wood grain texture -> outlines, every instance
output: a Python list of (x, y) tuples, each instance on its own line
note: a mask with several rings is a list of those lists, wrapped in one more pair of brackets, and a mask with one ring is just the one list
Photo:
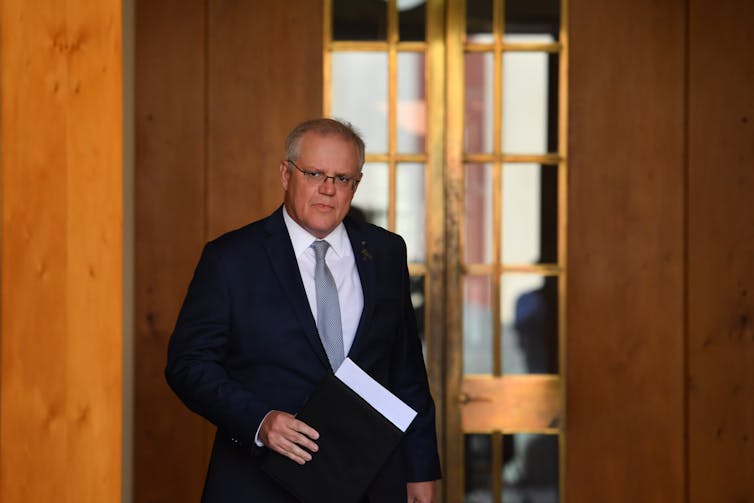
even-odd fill
[(685, 11), (683, 2), (570, 0), (569, 192), (568, 217), (567, 354), (566, 501), (657, 502), (682, 501), (684, 493), (684, 266), (684, 78)]
[(462, 428), (464, 432), (481, 433), (490, 433), (494, 431), (502, 431), (506, 433), (523, 431), (528, 432), (536, 430), (553, 429), (560, 427), (562, 414), (561, 383), (559, 377), (550, 375), (508, 375), (503, 377), (481, 376), (466, 376), (461, 385)]
[(136, 2), (135, 95), (135, 287), (134, 480), (134, 501), (141, 502), (199, 501), (209, 454), (209, 439), (213, 430), (210, 424), (188, 410), (169, 389), (164, 378), (167, 345), (181, 303), (206, 237), (206, 130), (205, 126), (206, 104), (206, 6), (203, 0), (151, 0)]
[(209, 3), (209, 66), (208, 141), (210, 170), (208, 180), (209, 237), (213, 237), (267, 215), (281, 204), (283, 195), (278, 168), (280, 160), (284, 157), (284, 138), (298, 122), (322, 115), (322, 28), (323, 2), (319, 0), (259, 0), (254, 2), (223, 0)]
[(689, 357), (688, 408), (689, 501), (695, 503), (711, 501), (754, 502), (754, 379), (754, 196), (754, 91), (754, 59), (751, 52), (754, 40), (751, 28), (754, 17), (754, 4), (746, 0), (719, 2), (708, 0), (692, 0), (690, 4), (689, 111), (689, 208), (688, 303)]
[(2, 112), (2, 323), (0, 400), (0, 501), (32, 501), (97, 502), (119, 500), (121, 492), (122, 386), (122, 113), (121, 2), (113, 0), (99, 2), (7, 1), (0, 3), (0, 44)]

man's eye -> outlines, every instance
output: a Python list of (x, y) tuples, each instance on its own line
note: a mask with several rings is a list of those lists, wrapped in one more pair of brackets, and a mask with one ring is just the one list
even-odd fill
[(322, 174), (318, 172), (314, 171), (305, 171), (305, 175), (310, 178), (315, 179), (321, 178)]
[(347, 184), (351, 181), (350, 178), (350, 177), (342, 175), (338, 176), (337, 175), (336, 180), (341, 184)]

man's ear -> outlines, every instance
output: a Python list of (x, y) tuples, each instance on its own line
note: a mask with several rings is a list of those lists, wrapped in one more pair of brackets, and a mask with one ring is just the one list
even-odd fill
[(283, 189), (287, 191), (288, 187), (288, 183), (290, 176), (290, 170), (288, 169), (288, 165), (286, 161), (282, 160), (280, 163), (280, 168), (281, 184)]

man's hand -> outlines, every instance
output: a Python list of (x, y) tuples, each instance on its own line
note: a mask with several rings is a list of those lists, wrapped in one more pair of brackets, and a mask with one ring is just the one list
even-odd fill
[(434, 503), (434, 481), (427, 481), (425, 482), (411, 482), (407, 483), (407, 487), (408, 503)]
[(264, 418), (259, 431), (259, 439), (265, 446), (291, 459), (301, 465), (312, 459), (311, 454), (303, 449), (305, 448), (312, 452), (316, 452), (319, 446), (313, 441), (319, 438), (318, 432), (290, 414), (279, 411), (272, 411)]

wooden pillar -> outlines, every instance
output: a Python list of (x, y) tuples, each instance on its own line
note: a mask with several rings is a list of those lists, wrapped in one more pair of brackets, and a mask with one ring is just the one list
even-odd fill
[(570, 36), (569, 219), (567, 309), (567, 350), (566, 500), (625, 502), (648, 501), (678, 502), (684, 500), (685, 412), (684, 352), (685, 168), (685, 2), (569, 0)]
[(0, 3), (0, 70), (2, 169), (2, 278), (2, 312), (0, 394), (0, 500), (7, 503), (40, 501), (91, 502), (119, 501), (121, 495), (122, 375), (122, 113), (121, 0), (102, 0), (98, 2), (45, 0), (5, 0)]
[(688, 445), (689, 503), (701, 503), (711, 501), (754, 502), (754, 390), (754, 223), (754, 160), (754, 59), (751, 54), (754, 38), (751, 26), (754, 19), (754, 4), (749, 0), (716, 1), (712, 0), (691, 0), (689, 12), (689, 89), (688, 342)]

